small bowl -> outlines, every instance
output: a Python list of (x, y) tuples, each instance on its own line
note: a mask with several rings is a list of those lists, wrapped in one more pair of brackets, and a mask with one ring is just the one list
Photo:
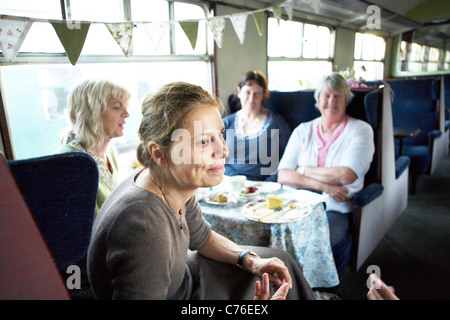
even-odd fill
[(249, 187), (244, 187), (239, 190), (239, 196), (240, 198), (245, 200), (248, 201), (254, 200), (259, 196), (260, 192), (259, 188), (251, 186)]

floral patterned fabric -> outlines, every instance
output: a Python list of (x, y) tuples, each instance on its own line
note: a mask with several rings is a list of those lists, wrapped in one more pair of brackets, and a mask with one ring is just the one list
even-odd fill
[[(329, 228), (326, 213), (322, 203), (315, 206), (312, 213), (302, 220), (286, 223), (279, 223), (270, 224), (253, 221), (244, 217), (241, 212), (242, 204), (223, 206), (218, 206), (200, 201), (204, 217), (211, 225), (215, 231), (239, 244), (271, 247), (282, 249), (290, 253), (302, 266), (305, 277), (312, 288), (321, 288), (334, 287), (340, 283), (331, 249), (329, 237)], [(278, 194), (292, 191), (281, 189)]]

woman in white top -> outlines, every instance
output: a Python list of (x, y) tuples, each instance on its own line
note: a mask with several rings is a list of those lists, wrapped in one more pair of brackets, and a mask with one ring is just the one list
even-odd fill
[(347, 106), (354, 97), (344, 78), (337, 73), (332, 73), (324, 78), (317, 88), (314, 94), (316, 105), (321, 113), (320, 117), (306, 123), (302, 123), (293, 131), (278, 169), (278, 183), (301, 189), (310, 189), (331, 195), (326, 202), (327, 215), (330, 227), (330, 239), (332, 248), (342, 240), (348, 231), (352, 209), (352, 196), (363, 188), (365, 175), (368, 171), (374, 154), (373, 130), (368, 123), (351, 117), (346, 114)]

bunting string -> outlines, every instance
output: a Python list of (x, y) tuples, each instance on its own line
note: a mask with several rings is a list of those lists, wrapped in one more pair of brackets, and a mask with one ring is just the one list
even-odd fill
[(270, 11), (279, 20), (281, 16), (283, 7), (288, 17), (292, 21), (293, 1), (306, 3), (318, 9), (321, 0), (287, 0), (276, 6), (235, 14), (195, 19), (160, 21), (128, 21), (112, 22), (90, 21), (59, 20), (24, 17), (5, 15), (0, 15), (0, 47), (3, 54), (9, 62), (13, 62), (29, 30), (34, 22), (46, 22), (51, 23), (66, 52), (69, 61), (75, 66), (80, 55), (91, 24), (104, 24), (127, 58), (133, 51), (132, 41), (133, 37), (133, 28), (143, 25), (152, 44), (157, 50), (169, 24), (179, 24), (184, 32), (193, 49), (195, 49), (198, 33), (199, 21), (206, 21), (210, 31), (218, 47), (222, 47), (223, 34), (227, 24), (226, 19), (230, 20), (240, 44), (244, 43), (248, 16), (252, 14), (259, 36), (262, 36), (264, 13)]

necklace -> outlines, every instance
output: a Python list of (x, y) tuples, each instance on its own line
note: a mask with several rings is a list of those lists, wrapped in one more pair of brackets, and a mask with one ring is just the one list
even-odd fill
[[(171, 208), (170, 204), (160, 186), (152, 178), (153, 182), (157, 185), (161, 193), (163, 199), (167, 204), (170, 208)], [(181, 230), (183, 230), (182, 217), (182, 213), (180, 212), (176, 213), (176, 212), (172, 210), (176, 215), (177, 216), (180, 229)]]
[(238, 116), (238, 130), (245, 134), (249, 135), (251, 134), (259, 131), (260, 127), (259, 123), (262, 116), (262, 112), (258, 112), (258, 117), (250, 123), (249, 119), (244, 117), (243, 113), (241, 111)]

